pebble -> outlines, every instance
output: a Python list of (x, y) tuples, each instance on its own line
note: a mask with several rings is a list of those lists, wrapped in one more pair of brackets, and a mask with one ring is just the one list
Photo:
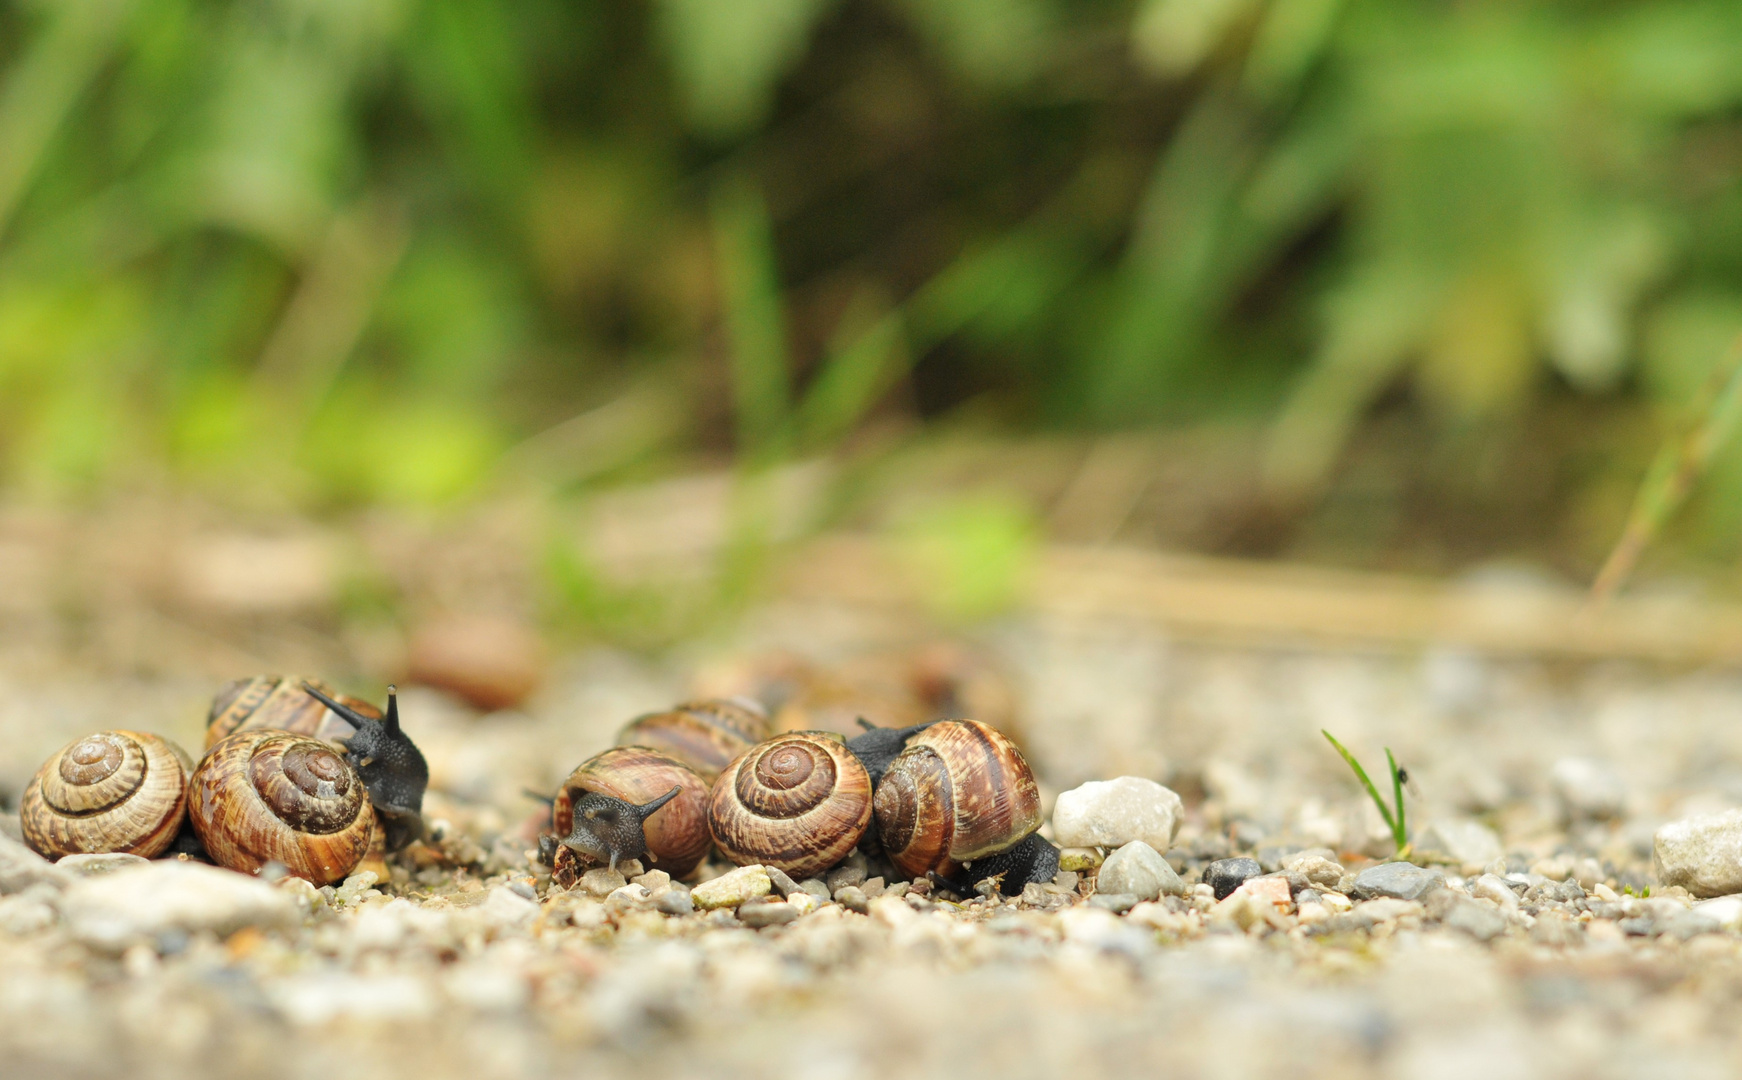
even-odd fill
[(50, 901), (55, 891), (49, 886), (36, 886), (29, 890), (0, 899), (0, 933), (22, 936), (38, 932), (52, 926), (57, 920), (57, 914)]
[(1714, 920), (1722, 929), (1731, 930), (1742, 928), (1742, 895), (1726, 895), (1695, 904), (1692, 909), (1696, 913)]
[(822, 903), (826, 903), (832, 900), (832, 892), (823, 880), (816, 878), (810, 878), (800, 883), (800, 889), (815, 898)]
[(1328, 888), (1335, 888), (1344, 875), (1344, 868), (1332, 859), (1320, 853), (1309, 851), (1295, 854), (1283, 861), (1282, 868), (1291, 873), (1299, 874), (1313, 885)]
[(80, 880), (66, 889), (61, 899), (61, 911), (74, 937), (92, 946), (119, 952), (137, 940), (158, 938), (170, 933), (189, 934), (207, 930), (224, 937), (246, 926), (288, 930), (301, 922), (297, 904), (288, 893), (248, 876), (197, 863), (161, 860), (144, 866)]
[(1420, 867), (1406, 862), (1389, 862), (1370, 867), (1356, 876), (1353, 889), (1355, 896), (1365, 900), (1383, 897), (1412, 901), (1420, 899), (1430, 891), (1444, 887), (1445, 877), (1440, 870)]
[(763, 866), (754, 864), (735, 869), (722, 876), (695, 886), (691, 892), (691, 898), (696, 908), (706, 911), (724, 908), (735, 908), (750, 900), (767, 895), (773, 890), (769, 874)]
[(836, 890), (833, 896), (834, 901), (850, 910), (863, 914), (868, 913), (869, 909), (870, 899), (861, 888), (855, 885), (849, 885)]
[(1088, 903), (1092, 906), (1110, 911), (1116, 914), (1121, 914), (1146, 901), (1137, 895), (1130, 893), (1098, 893), (1089, 899)]
[(1096, 891), (1111, 894), (1129, 894), (1141, 901), (1155, 900), (1163, 895), (1183, 895), (1185, 888), (1183, 882), (1168, 863), (1151, 845), (1139, 840), (1123, 845), (1106, 859), (1096, 880)]
[(654, 909), (665, 915), (679, 916), (688, 915), (696, 909), (690, 891), (675, 889), (669, 889), (654, 897)]
[(146, 865), (150, 861), (139, 856), (125, 853), (89, 853), (65, 856), (56, 862), (56, 866), (82, 877), (95, 876), (126, 868)]
[(863, 865), (843, 864), (830, 871), (826, 878), (826, 883), (831, 895), (838, 893), (842, 888), (862, 885), (867, 879), (867, 868)]
[(1120, 847), (1140, 839), (1158, 852), (1169, 850), (1183, 818), (1183, 805), (1178, 794), (1152, 780), (1127, 776), (1105, 781), (1092, 781), (1058, 795), (1052, 818), (1054, 841), (1061, 847)]
[(1515, 912), (1518, 907), (1517, 895), (1505, 878), (1489, 873), (1477, 878), (1470, 886), (1471, 895), (1477, 898), (1492, 901), (1504, 912)]
[(614, 916), (630, 911), (652, 909), (654, 900), (652, 893), (644, 886), (632, 883), (615, 890), (606, 897), (604, 902), (606, 910)]
[(755, 901), (744, 904), (738, 910), (738, 917), (745, 925), (758, 929), (786, 924), (797, 919), (801, 913), (791, 903), (769, 899)]
[(1203, 882), (1212, 888), (1215, 898), (1219, 901), (1227, 898), (1247, 880), (1262, 874), (1262, 867), (1256, 860), (1249, 858), (1228, 858), (1210, 863), (1203, 871)]
[(1550, 769), (1550, 783), (1564, 816), (1569, 820), (1614, 818), (1622, 816), (1625, 809), (1626, 791), (1623, 781), (1612, 765), (1596, 758), (1575, 757), (1558, 760)]
[(795, 892), (802, 891), (800, 886), (788, 875), (782, 870), (777, 867), (768, 866), (764, 867), (769, 877), (773, 893), (784, 899), (788, 898)]
[(489, 930), (498, 933), (525, 928), (531, 924), (538, 914), (540, 905), (506, 886), (495, 886), (490, 889), (484, 901), (471, 909)]
[(545, 661), (543, 642), (529, 626), (514, 619), (488, 615), (445, 616), (423, 626), (413, 635), (407, 652), (410, 680), (448, 691), (486, 712), (515, 707), (524, 701), (542, 682)]
[(1480, 822), (1468, 819), (1455, 818), (1433, 822), (1417, 836), (1416, 845), (1420, 851), (1441, 853), (1457, 865), (1475, 867), (1486, 866), (1505, 854), (1498, 834)]
[(1661, 827), (1654, 836), (1653, 860), (1656, 877), (1666, 885), (1680, 885), (1697, 897), (1713, 897), (1742, 892), (1742, 810), (1730, 810), (1721, 813), (1681, 820)]
[(1059, 849), (1059, 865), (1061, 870), (1083, 873), (1094, 870), (1102, 864), (1104, 857), (1100, 849), (1092, 847), (1072, 847)]
[[(1437, 914), (1444, 926), (1462, 932), (1479, 941), (1488, 941), (1505, 932), (1508, 921), (1495, 904), (1461, 896), (1448, 889), (1441, 889), (1428, 894), (1437, 902), (1429, 907), (1430, 913)], [(1450, 897), (1449, 901), (1438, 901), (1442, 897)]]
[(55, 866), (20, 842), (0, 833), (0, 896), (16, 893), (39, 883), (61, 888), (75, 880), (72, 874)]
[(589, 870), (578, 880), (577, 887), (588, 895), (598, 899), (604, 899), (627, 884), (626, 878), (617, 871), (602, 867)]

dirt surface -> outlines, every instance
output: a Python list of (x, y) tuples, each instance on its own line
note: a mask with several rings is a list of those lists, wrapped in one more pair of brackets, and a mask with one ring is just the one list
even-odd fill
[[(401, 699), (406, 725), (431, 758), (434, 836), (373, 890), (362, 880), (310, 902), (293, 927), (153, 936), (112, 946), (90, 944), (55, 887), (0, 898), (0, 1056), (8, 1076), (491, 1076), (640, 1074), (670, 1076), (1050, 1075), (1111, 1070), (1211, 1076), (1716, 1076), (1733, 1074), (1742, 1054), (1730, 1017), (1742, 985), (1742, 938), (1721, 919), (1680, 919), (1694, 899), (1652, 877), (1652, 832), (1665, 821), (1742, 802), (1742, 674), (1493, 658), (1451, 650), (1359, 654), (1184, 644), (1151, 624), (1012, 616), (965, 636), (849, 606), (764, 606), (724, 633), (653, 658), (604, 648), (566, 653), (524, 707), (483, 715), (448, 695), (413, 687)], [(840, 726), (858, 712), (889, 724), (931, 707), (926, 674), (948, 670), (955, 696), (990, 711), (1028, 750), (1048, 798), (1087, 780), (1130, 774), (1164, 780), (1183, 796), (1188, 813), (1169, 855), (1186, 892), (1118, 914), (1095, 906), (1092, 872), (1016, 899), (878, 894), (879, 881), (784, 924), (754, 930), (729, 909), (670, 916), (647, 899), (557, 889), (528, 858), (526, 787), (547, 791), (631, 716), (701, 693), (756, 692), (775, 699), (788, 725)], [(86, 649), (70, 660), (15, 632), (0, 649), (0, 785), (9, 800), (50, 751), (84, 732), (119, 726), (159, 731), (194, 747), (223, 660), (122, 671)], [(1409, 770), (1415, 835), (1439, 823), (1479, 821), (1499, 842), (1481, 865), (1417, 853), (1446, 876), (1440, 900), (1339, 900), (1390, 847), (1377, 815), (1318, 733), (1328, 728), (1372, 766), (1389, 745)], [(1211, 860), (1251, 854), (1269, 871), (1316, 850), (1340, 873), (1274, 906), (1215, 899), (1200, 881)], [(380, 695), (348, 672), (344, 643), (314, 641), (281, 662), (329, 659), (346, 689)], [(1483, 898), (1482, 874), (1508, 879), (1512, 903)]]

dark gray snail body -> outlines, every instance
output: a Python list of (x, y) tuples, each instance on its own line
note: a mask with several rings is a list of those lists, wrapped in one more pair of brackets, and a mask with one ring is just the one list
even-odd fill
[(372, 717), (306, 683), (303, 690), (356, 728), (343, 742), (347, 762), (359, 773), (375, 814), (384, 827), (386, 850), (395, 852), (423, 836), (422, 803), (430, 775), (425, 757), (401, 728), (395, 689), (389, 686), (385, 716)]

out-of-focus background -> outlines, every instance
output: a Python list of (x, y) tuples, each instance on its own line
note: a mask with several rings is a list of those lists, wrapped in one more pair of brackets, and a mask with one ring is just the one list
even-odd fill
[[(707, 630), (757, 596), (823, 532), (860, 537), (936, 618), (971, 622), (1023, 597), (1049, 544), (1142, 549), (1435, 576), (1587, 583), (1619, 531), (1658, 445), (1687, 418), (1742, 323), (1742, 8), (1726, 0), (1105, 0), (647, 0), (630, 3), (337, 0), (6, 2), (0, 2), (0, 559), (6, 607), (68, 615), (143, 595), (160, 611), (221, 612), (201, 630), (234, 642), (258, 614), (306, 613), (315, 633), (344, 628), (357, 655), (401, 656), (418, 624), (457, 613), (513, 620), (536, 633), (654, 648)], [(1640, 566), (1638, 591), (1728, 596), (1742, 545), (1742, 446), (1722, 451)]]

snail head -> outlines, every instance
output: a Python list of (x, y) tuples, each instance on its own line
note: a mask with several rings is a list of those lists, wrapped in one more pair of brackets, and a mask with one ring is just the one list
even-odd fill
[(587, 792), (574, 802), (573, 824), (569, 835), (559, 842), (590, 861), (604, 863), (614, 871), (618, 862), (631, 859), (654, 858), (647, 848), (644, 826), (646, 819), (681, 792), (682, 787), (673, 787), (670, 791), (644, 804), (636, 804), (597, 792)]
[(846, 741), (846, 748), (858, 758), (870, 776), (873, 787), (880, 782), (890, 765), (905, 747), (907, 739), (940, 721), (931, 721), (901, 728), (881, 728), (862, 717), (857, 720), (865, 733)]
[(353, 726), (356, 731), (345, 740), (347, 761), (357, 770), (369, 794), (372, 806), (385, 826), (387, 849), (398, 850), (424, 834), (420, 808), (430, 775), (424, 756), (401, 728), (395, 688), (389, 687), (385, 714), (382, 718), (367, 717), (305, 683), (304, 690)]

